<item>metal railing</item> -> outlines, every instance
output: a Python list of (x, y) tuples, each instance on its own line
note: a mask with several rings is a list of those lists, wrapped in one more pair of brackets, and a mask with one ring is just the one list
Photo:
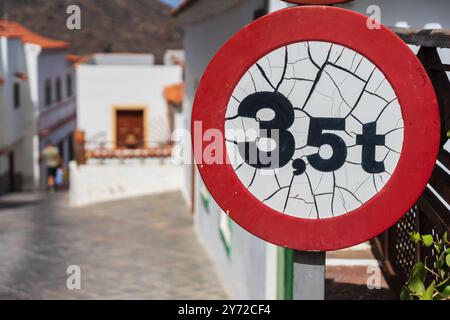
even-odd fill
[(96, 160), (117, 159), (121, 160), (128, 159), (143, 159), (156, 158), (160, 159), (169, 158), (172, 156), (173, 146), (170, 142), (165, 143), (152, 141), (136, 141), (133, 146), (121, 145), (117, 145), (115, 141), (97, 140), (86, 140), (84, 132), (79, 130), (74, 133), (74, 143), (75, 158), (78, 164), (85, 164), (92, 159)]

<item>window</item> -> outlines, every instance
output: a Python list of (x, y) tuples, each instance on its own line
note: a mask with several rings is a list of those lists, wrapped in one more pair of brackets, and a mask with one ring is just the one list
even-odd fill
[(72, 79), (71, 74), (67, 74), (66, 79), (66, 93), (67, 97), (71, 97), (73, 93), (72, 88)]
[(45, 104), (46, 106), (50, 106), (52, 103), (52, 90), (51, 83), (50, 79), (47, 79), (45, 83)]
[(19, 82), (15, 82), (13, 87), (14, 103), (14, 108), (19, 108), (20, 106), (20, 84)]
[(58, 77), (56, 80), (56, 101), (59, 102), (62, 100), (62, 86), (61, 79)]

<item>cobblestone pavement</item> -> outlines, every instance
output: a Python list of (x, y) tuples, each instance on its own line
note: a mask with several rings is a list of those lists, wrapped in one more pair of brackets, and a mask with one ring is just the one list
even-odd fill
[[(192, 225), (192, 218), (185, 208), (180, 193), (170, 193), (102, 204), (78, 209), (68, 208), (68, 195), (64, 193), (55, 193), (44, 199), (34, 194), (15, 194), (0, 198), (0, 299), (222, 299), (227, 297), (211, 262), (197, 240)], [(66, 286), (68, 265), (78, 265), (81, 269), (81, 290), (68, 290)]]

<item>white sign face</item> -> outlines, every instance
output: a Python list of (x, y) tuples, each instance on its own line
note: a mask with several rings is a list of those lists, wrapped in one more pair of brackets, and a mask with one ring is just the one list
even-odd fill
[(259, 200), (278, 212), (300, 218), (319, 219), (334, 217), (348, 213), (361, 206), (382, 190), (391, 177), (397, 165), (402, 150), (404, 135), (402, 112), (396, 94), (383, 73), (366, 58), (349, 48), (327, 42), (312, 41), (296, 43), (277, 49), (262, 58), (246, 72), (237, 85), (228, 104), (225, 122), (227, 152), (236, 173), (243, 185)]

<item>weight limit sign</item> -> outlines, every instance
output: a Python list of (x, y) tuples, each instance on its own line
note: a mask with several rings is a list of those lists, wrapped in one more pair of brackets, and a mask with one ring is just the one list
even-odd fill
[[(332, 250), (358, 244), (377, 235), (395, 223), (416, 202), (426, 185), (435, 163), (439, 142), (439, 114), (434, 90), (423, 67), (408, 47), (394, 34), (386, 28), (371, 30), (366, 27), (366, 17), (346, 10), (329, 7), (304, 7), (286, 9), (267, 16), (247, 26), (226, 43), (208, 67), (197, 92), (192, 118), (194, 128), (201, 128), (202, 138), (198, 138), (199, 130), (193, 132), (194, 151), (202, 178), (216, 201), (231, 218), (250, 232), (272, 243), (300, 250)], [(215, 130), (220, 133), (212, 143), (207, 130)]]

